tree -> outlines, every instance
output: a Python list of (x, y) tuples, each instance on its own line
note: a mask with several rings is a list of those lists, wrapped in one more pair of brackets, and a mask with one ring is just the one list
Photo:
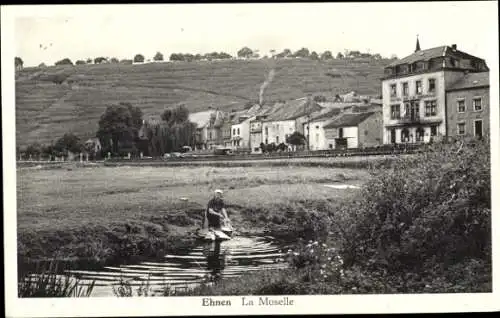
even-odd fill
[(37, 66), (40, 68), (46, 68), (47, 67), (46, 64), (42, 62), (43, 63), (41, 63)]
[(92, 64), (93, 60), (91, 58), (87, 58), (86, 61), (87, 64)]
[(233, 57), (229, 54), (224, 52), (220, 52), (219, 55), (219, 59), (230, 59)]
[(277, 146), (277, 150), (279, 151), (283, 151), (282, 152), (287, 150), (288, 148), (285, 143), (281, 142), (283, 143), (281, 143)]
[(62, 136), (62, 137), (58, 139), (54, 145), (54, 150), (57, 152), (61, 153), (66, 154), (69, 152), (77, 153), (82, 151), (81, 150), (83, 149), (83, 145), (81, 142), (80, 138), (75, 135), (72, 133), (67, 133)]
[(103, 57), (98, 57), (94, 59), (94, 64), (99, 64), (104, 63), (108, 61), (107, 58)]
[(162, 53), (161, 52), (157, 52), (154, 57), (154, 59), (153, 57), (154, 61), (163, 61), (164, 59), (164, 57)]
[(396, 54), (392, 54), (390, 58), (390, 59), (397, 60), (398, 58)]
[(318, 54), (314, 51), (312, 53), (311, 51), (310, 58), (313, 60), (318, 60), (319, 58)]
[(343, 59), (344, 57), (344, 55), (340, 52), (338, 52), (336, 58), (339, 59)]
[(294, 53), (294, 57), (296, 57), (307, 58), (309, 55), (309, 50), (306, 48), (301, 48), (301, 49), (297, 51)]
[(15, 57), (15, 69), (18, 70), (23, 68), (23, 60), (19, 57)]
[(177, 106), (178, 107), (165, 109), (161, 116), (161, 119), (171, 125), (178, 123), (182, 123), (188, 121), (189, 115), (189, 110), (183, 105), (179, 105)]
[(26, 149), (25, 153), (28, 158), (31, 157), (29, 156), (35, 157), (40, 155), (42, 151), (42, 145), (37, 142), (34, 143), (29, 145)]
[(251, 49), (247, 47), (244, 47), (237, 52), (237, 56), (241, 58), (250, 58), (254, 53)]
[(289, 144), (296, 146), (304, 145), (306, 141), (306, 139), (304, 135), (299, 132), (295, 131), (294, 133), (287, 137), (289, 138), (286, 139), (286, 143)]
[(83, 60), (78, 60), (74, 63), (77, 65), (83, 65), (87, 63)]
[(329, 60), (333, 58), (331, 51), (328, 50), (324, 52), (321, 55), (321, 59), (324, 60)]
[(113, 57), (110, 59), (110, 63), (114, 64), (118, 64), (119, 62), (119, 60), (117, 58)]
[(139, 54), (136, 54), (134, 57), (133, 61), (135, 62), (133, 63), (143, 63), (145, 59), (143, 55)]
[(96, 135), (99, 139), (103, 148), (111, 150), (114, 153), (118, 153), (120, 149), (128, 146), (133, 148), (137, 139), (139, 130), (142, 124), (142, 111), (138, 108), (133, 106), (129, 103), (121, 103), (117, 105), (108, 106), (99, 121), (99, 127)]
[(282, 53), (284, 58), (291, 56), (292, 54), (291, 50), (286, 48), (287, 49), (284, 49)]
[(61, 65), (73, 65), (73, 62), (68, 58), (63, 58), (65, 59), (56, 62), (55, 64), (56, 66)]
[(347, 57), (354, 58), (360, 57), (361, 55), (360, 51), (354, 50), (355, 51), (350, 51), (347, 56)]

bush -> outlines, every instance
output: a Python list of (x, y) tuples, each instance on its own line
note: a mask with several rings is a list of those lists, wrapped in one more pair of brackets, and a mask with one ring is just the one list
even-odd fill
[[(336, 221), (335, 231), (342, 236), (342, 253), (347, 264), (360, 266), (365, 269), (412, 281), (426, 277), (440, 277), (446, 281), (444, 268), (450, 268), (469, 259), (477, 260), (484, 273), (491, 262), (491, 196), (489, 145), (488, 141), (471, 141), (463, 140), (448, 144), (441, 143), (431, 146), (427, 152), (422, 153), (411, 159), (402, 159), (395, 162), (390, 168), (373, 171), (373, 178), (369, 181), (360, 194), (358, 200), (347, 203), (330, 216)], [(405, 273), (414, 273), (415, 278), (404, 278)]]
[(61, 65), (73, 65), (73, 62), (68, 58), (63, 58), (65, 59), (55, 62), (55, 64), (56, 66)]

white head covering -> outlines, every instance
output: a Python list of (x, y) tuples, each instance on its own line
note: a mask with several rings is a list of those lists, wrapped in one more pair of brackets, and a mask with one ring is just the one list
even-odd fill
[(223, 194), (223, 191), (219, 189), (217, 189), (213, 192)]

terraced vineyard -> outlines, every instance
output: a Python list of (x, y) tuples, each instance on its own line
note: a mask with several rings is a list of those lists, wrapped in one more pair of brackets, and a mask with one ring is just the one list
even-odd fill
[(16, 136), (18, 145), (23, 146), (34, 142), (49, 143), (67, 132), (73, 132), (82, 138), (93, 136), (97, 128), (98, 119), (108, 105), (120, 102), (129, 102), (141, 108), (145, 115), (159, 114), (166, 107), (184, 103), (192, 112), (204, 110), (211, 106), (225, 110), (234, 109), (242, 109), (247, 101), (257, 101), (260, 87), (269, 71), (274, 68), (276, 73), (273, 81), (266, 91), (264, 98), (265, 102), (298, 98), (308, 94), (321, 94), (327, 97), (352, 90), (356, 90), (361, 94), (379, 94), (380, 78), (383, 72), (383, 67), (388, 64), (388, 60), (376, 60), (354, 61), (342, 60), (320, 61), (294, 59), (292, 60), (255, 60), (251, 61), (239, 60), (183, 63), (155, 63), (135, 65), (110, 64), (48, 67), (44, 69), (28, 68), (16, 74)]

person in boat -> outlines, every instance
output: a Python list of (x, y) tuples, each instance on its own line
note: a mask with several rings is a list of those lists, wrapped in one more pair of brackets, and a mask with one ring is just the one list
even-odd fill
[(207, 229), (221, 230), (222, 226), (230, 222), (227, 213), (223, 199), (223, 194), (222, 190), (218, 189), (214, 191), (214, 197), (208, 202), (207, 209), (205, 213), (204, 225), (203, 228), (209, 227)]

